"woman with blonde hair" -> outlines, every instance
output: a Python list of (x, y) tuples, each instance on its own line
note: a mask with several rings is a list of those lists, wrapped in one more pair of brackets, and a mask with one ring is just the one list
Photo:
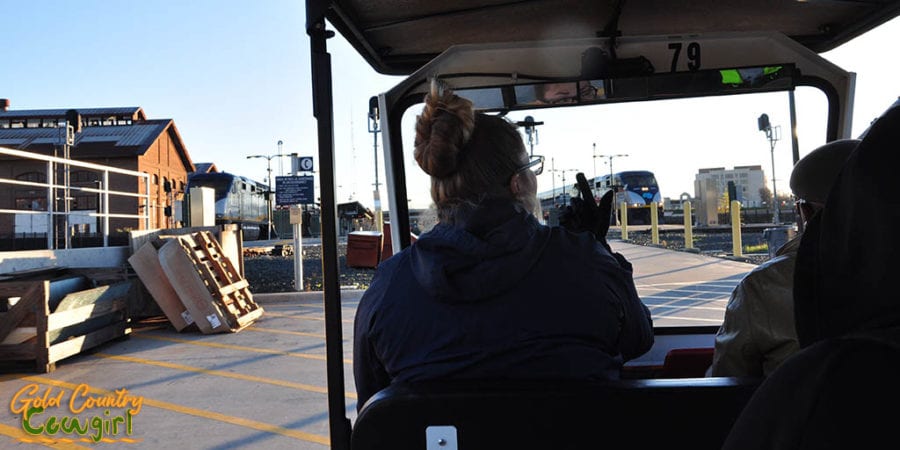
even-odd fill
[(467, 379), (560, 379), (583, 380), (616, 379), (623, 363), (648, 351), (653, 342), (651, 314), (637, 296), (629, 264), (621, 255), (611, 252), (605, 240), (606, 226), (584, 225), (585, 232), (541, 225), (535, 217), (538, 209), (536, 176), (542, 172), (543, 157), (528, 155), (519, 131), (507, 119), (475, 112), (471, 102), (432, 82), (422, 113), (417, 119), (414, 157), (419, 165), (431, 178), (431, 193), (438, 210), (439, 223), (409, 247), (381, 263), (356, 312), (354, 339), (354, 372), (360, 408), (370, 396), (396, 381)]

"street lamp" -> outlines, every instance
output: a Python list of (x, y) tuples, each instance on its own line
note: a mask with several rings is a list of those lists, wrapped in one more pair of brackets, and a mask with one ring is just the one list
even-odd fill
[(273, 224), (272, 215), (273, 208), (272, 195), (275, 191), (272, 182), (272, 175), (271, 160), (276, 157), (279, 158), (285, 155), (278, 154), (273, 155), (251, 155), (246, 157), (247, 159), (262, 158), (267, 159), (268, 188), (266, 192), (267, 205), (268, 233), (267, 238), (272, 239)]
[(279, 176), (283, 176), (284, 175), (283, 168), (283, 161), (280, 157), (284, 156), (282, 150), (283, 141), (278, 139), (277, 143), (279, 162), (279, 173), (278, 171)]
[[(562, 186), (563, 191), (562, 194), (563, 199), (562, 201), (563, 207), (568, 203), (567, 201), (568, 199), (566, 189), (565, 176), (566, 172), (577, 172), (577, 169), (556, 169), (553, 167), (549, 171), (553, 173), (554, 187), (553, 186), (554, 205), (556, 200), (555, 191), (555, 180), (556, 172), (561, 172)], [(553, 161), (551, 159), (551, 165), (553, 166)]]
[(533, 149), (536, 142), (537, 144), (537, 126), (545, 124), (542, 122), (536, 122), (532, 116), (526, 116), (524, 121), (517, 121), (515, 125), (524, 127), (526, 135), (530, 148), (530, 156), (534, 156)]
[(381, 130), (379, 126), (380, 114), (379, 115), (378, 98), (372, 95), (369, 102), (368, 122), (368, 132), (373, 133), (374, 163), (374, 169), (375, 179), (373, 196), (375, 211), (375, 228), (379, 233), (383, 233), (383, 215), (380, 198), (378, 171), (378, 134)]
[[(609, 155), (595, 155), (594, 157), (609, 158), (609, 165), (610, 175), (608, 184), (610, 188), (614, 190), (614, 194), (617, 190), (614, 184), (613, 159), (619, 157), (628, 157), (628, 154), (611, 154)], [(613, 201), (613, 208), (614, 214), (618, 219), (618, 202)]]
[(773, 188), (772, 192), (773, 196), (772, 202), (774, 210), (773, 216), (773, 220), (776, 225), (780, 224), (780, 206), (778, 202), (776, 184), (774, 154), (775, 143), (780, 139), (780, 126), (772, 127), (770, 123), (768, 115), (764, 113), (758, 119), (758, 123), (759, 131), (764, 131), (770, 144), (770, 150), (772, 166), (772, 180)]
[(621, 157), (627, 157), (630, 155), (626, 154), (615, 154), (613, 155), (595, 155), (595, 158), (599, 157), (602, 158), (608, 158), (609, 160), (610, 176), (610, 185), (613, 181), (614, 175), (612, 162), (614, 158)]

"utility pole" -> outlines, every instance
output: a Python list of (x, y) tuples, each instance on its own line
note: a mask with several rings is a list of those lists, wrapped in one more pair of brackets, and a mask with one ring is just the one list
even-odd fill
[(764, 131), (770, 144), (770, 149), (772, 168), (772, 182), (773, 188), (772, 192), (773, 196), (772, 203), (774, 211), (773, 214), (773, 222), (777, 225), (781, 223), (780, 218), (780, 207), (777, 195), (774, 156), (774, 150), (776, 143), (780, 138), (780, 126), (772, 127), (770, 123), (768, 115), (764, 113), (758, 119), (758, 123), (759, 131)]

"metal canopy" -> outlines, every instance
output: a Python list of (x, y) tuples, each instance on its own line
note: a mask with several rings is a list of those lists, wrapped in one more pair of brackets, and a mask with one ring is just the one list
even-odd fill
[(677, 2), (662, 0), (471, 0), (445, 1), (377, 0), (333, 0), (325, 16), (333, 25), (378, 72), (397, 75), (409, 74), (452, 45), (475, 43), (496, 43), (540, 40), (602, 37), (618, 31), (623, 36), (635, 36), (698, 33), (776, 31), (781, 32), (817, 53), (828, 51), (900, 14), (900, 0), (806, 0), (769, 0), (761, 2), (740, 0), (700, 0)]

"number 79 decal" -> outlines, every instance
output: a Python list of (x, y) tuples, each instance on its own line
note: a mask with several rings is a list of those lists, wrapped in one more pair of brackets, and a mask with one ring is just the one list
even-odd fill
[[(691, 71), (697, 71), (701, 65), (701, 51), (699, 43), (695, 42), (692, 42), (687, 45), (687, 68)], [(680, 43), (671, 43), (667, 45), (669, 49), (673, 50), (673, 55), (671, 65), (671, 72), (677, 72), (678, 63), (683, 44), (679, 42)]]

